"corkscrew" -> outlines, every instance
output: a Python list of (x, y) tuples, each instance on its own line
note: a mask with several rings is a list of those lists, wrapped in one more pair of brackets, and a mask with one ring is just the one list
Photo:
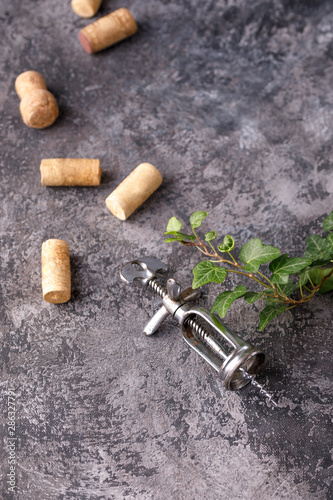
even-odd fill
[(143, 331), (145, 335), (150, 336), (154, 334), (165, 319), (170, 315), (177, 321), (182, 331), (185, 342), (216, 370), (227, 390), (237, 390), (250, 383), (254, 387), (275, 406), (277, 406), (272, 397), (255, 379), (257, 374), (264, 363), (265, 355), (263, 351), (244, 341), (221, 322), (218, 316), (199, 306), (190, 307), (188, 303), (197, 299), (200, 295), (200, 291), (191, 288), (181, 291), (181, 285), (173, 278), (167, 280), (166, 289), (159, 283), (156, 277), (157, 272), (167, 272), (167, 266), (157, 259), (150, 257), (145, 257), (126, 263), (120, 271), (120, 277), (127, 284), (131, 285), (135, 281), (140, 281), (142, 285), (149, 286), (162, 300), (162, 306), (147, 323)]

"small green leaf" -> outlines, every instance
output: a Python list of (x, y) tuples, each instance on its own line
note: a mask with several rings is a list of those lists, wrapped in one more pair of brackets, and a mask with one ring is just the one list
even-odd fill
[(179, 232), (171, 231), (163, 233), (166, 235), (172, 235), (176, 240), (181, 241), (186, 240), (190, 240), (192, 241), (196, 239), (197, 238), (193, 235), (189, 235)]
[(182, 227), (182, 223), (175, 217), (171, 217), (169, 221), (166, 229), (166, 233), (163, 234), (170, 234), (179, 232)]
[(218, 248), (218, 249), (221, 253), (225, 252), (229, 252), (234, 249), (235, 243), (235, 242), (232, 236), (228, 235), (227, 234), (224, 238), (223, 244), (219, 245)]
[(192, 272), (194, 276), (192, 287), (194, 289), (199, 288), (199, 287), (211, 282), (219, 283), (223, 282), (227, 274), (227, 270), (225, 268), (216, 266), (210, 261), (201, 261), (193, 270)]
[(310, 235), (307, 239), (306, 245), (306, 249), (304, 255), (305, 256), (313, 257), (317, 257), (320, 254), (326, 251), (326, 240), (323, 238), (317, 235)]
[[(332, 270), (332, 268), (322, 269), (319, 267), (311, 269), (310, 275), (312, 282), (316, 285), (317, 285), (322, 281), (323, 277), (327, 276)], [(333, 290), (333, 275), (331, 276), (325, 280), (323, 284), (319, 290), (319, 293), (326, 293), (332, 290)]]
[(215, 231), (211, 231), (205, 234), (205, 241), (207, 241), (207, 242), (212, 240), (216, 238), (216, 233)]
[(323, 230), (326, 231), (333, 231), (333, 211), (324, 219), (323, 224)]
[(261, 312), (259, 318), (260, 316), (260, 322), (259, 329), (261, 332), (273, 318), (279, 314), (280, 314), (286, 309), (286, 305), (284, 304), (277, 306), (277, 307), (273, 304), (269, 304), (265, 306), (265, 307)]
[(239, 285), (232, 291), (227, 291), (220, 293), (214, 302), (210, 312), (217, 312), (218, 315), (223, 318), (226, 314), (232, 303), (237, 299), (243, 296), (247, 291), (245, 286)]
[(284, 284), (288, 282), (289, 281), (289, 277), (288, 275), (284, 275), (280, 274), (276, 273), (278, 274), (274, 274), (270, 279), (271, 282), (275, 284)]
[(288, 273), (286, 274), (280, 272), (280, 268), (282, 271), (284, 267), (288, 261), (288, 254), (284, 254), (275, 259), (270, 263), (269, 268), (273, 274), (273, 275), (270, 279), (272, 283), (278, 284), (284, 284), (288, 282), (289, 278)]
[(328, 263), (332, 257), (332, 251), (330, 241), (317, 235), (310, 235), (307, 239), (306, 245), (306, 249), (304, 253), (304, 257), (312, 260), (314, 265), (323, 264), (327, 261)]
[(185, 239), (193, 241), (194, 239), (195, 241), (195, 236), (193, 235), (189, 235), (182, 233), (179, 232), (175, 234), (175, 237), (179, 240), (181, 241)]
[(192, 228), (194, 229), (200, 227), (201, 224), (203, 219), (208, 215), (208, 213), (203, 211), (197, 211), (190, 216), (190, 223)]
[(274, 274), (279, 271), (280, 268), (284, 266), (288, 259), (288, 254), (282, 254), (277, 258), (273, 260), (272, 261), (269, 265), (269, 267), (270, 271)]
[(165, 242), (167, 243), (175, 241), (177, 241), (181, 243), (183, 243), (184, 240), (189, 240), (193, 241), (195, 238), (196, 237), (192, 235), (188, 235), (181, 233), (164, 233), (167, 234), (171, 234), (174, 236), (170, 236), (172, 237), (166, 239)]
[(246, 292), (244, 296), (244, 300), (249, 303), (251, 304), (255, 302), (259, 299), (260, 299), (263, 293), (264, 292), (259, 293), (255, 292)]
[(279, 257), (270, 263), (269, 268), (273, 274), (273, 278), (270, 280), (274, 283), (287, 283), (289, 274), (294, 274), (298, 273), (304, 269), (311, 264), (312, 260), (303, 258), (289, 258), (287, 254), (284, 254)]
[(251, 239), (251, 240), (242, 246), (239, 256), (240, 260), (246, 264), (245, 270), (251, 272), (257, 272), (261, 264), (266, 263), (276, 258), (280, 255), (280, 251), (276, 248), (268, 245), (264, 245), (259, 238)]
[(168, 238), (164, 241), (167, 243), (175, 241), (179, 241), (178, 238), (174, 237), (169, 237), (171, 238)]

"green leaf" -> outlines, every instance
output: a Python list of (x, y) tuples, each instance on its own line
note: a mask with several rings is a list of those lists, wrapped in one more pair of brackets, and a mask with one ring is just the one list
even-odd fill
[(270, 278), (271, 282), (276, 284), (278, 283), (280, 284), (284, 284), (288, 282), (289, 278), (288, 274), (284, 275), (279, 273), (279, 269), (285, 265), (287, 263), (288, 259), (288, 254), (284, 254), (275, 259), (270, 263), (269, 268), (273, 274), (272, 278)]
[(277, 307), (273, 304), (269, 304), (265, 306), (265, 307), (261, 312), (259, 318), (260, 316), (260, 321), (259, 330), (262, 331), (273, 318), (279, 314), (280, 314), (286, 309), (286, 305), (282, 304)]
[(321, 294), (326, 293), (333, 290), (333, 276), (332, 276), (326, 280), (325, 281), (319, 290), (320, 295)]
[(172, 237), (168, 238), (164, 241), (167, 243), (175, 241), (179, 241), (179, 239), (175, 237)]
[(263, 293), (264, 292), (259, 293), (255, 292), (246, 292), (244, 296), (244, 300), (249, 303), (251, 304), (255, 302), (259, 299), (260, 299)]
[(316, 285), (318, 285), (321, 281), (324, 276), (324, 274), (323, 269), (322, 269), (318, 267), (310, 270), (310, 277), (312, 282)]
[(269, 268), (272, 273), (275, 274), (275, 272), (278, 272), (281, 266), (283, 267), (287, 261), (288, 259), (288, 254), (282, 254), (277, 258), (273, 260), (272, 261), (269, 265)]
[(182, 233), (178, 232), (176, 233), (170, 232), (166, 232), (165, 235), (173, 235), (174, 238), (179, 241), (187, 240), (191, 240), (191, 241), (195, 240), (195, 236), (193, 235), (189, 235)]
[(207, 241), (207, 242), (212, 240), (216, 238), (216, 233), (215, 231), (211, 231), (205, 234), (205, 241)]
[(223, 282), (227, 274), (227, 270), (225, 268), (216, 266), (210, 261), (201, 261), (193, 270), (192, 272), (194, 276), (192, 287), (194, 289), (199, 288), (199, 287), (211, 282), (219, 283)]
[(224, 238), (223, 244), (219, 245), (218, 248), (218, 249), (221, 253), (225, 252), (229, 252), (234, 249), (235, 243), (235, 242), (232, 236), (228, 235), (227, 234)]
[(197, 238), (193, 235), (189, 235), (179, 232), (175, 234), (175, 237), (177, 237), (177, 239), (181, 240), (188, 239), (186, 240), (190, 240), (192, 241), (196, 239)]
[(330, 233), (326, 238), (326, 242), (329, 249), (333, 252), (333, 233)]
[(190, 216), (190, 223), (192, 228), (194, 229), (200, 227), (201, 224), (203, 219), (208, 215), (208, 213), (203, 211), (197, 211)]
[(284, 254), (279, 257), (271, 262), (269, 268), (273, 274), (271, 281), (274, 283), (287, 283), (289, 275), (298, 273), (304, 269), (312, 263), (312, 259), (299, 258), (293, 257), (289, 258), (287, 254)]
[(287, 275), (278, 274), (274, 274), (270, 279), (271, 282), (275, 284), (284, 284), (288, 282), (289, 280), (289, 276)]
[(217, 312), (218, 315), (223, 318), (226, 314), (232, 303), (237, 299), (243, 296), (247, 291), (245, 286), (239, 285), (232, 291), (227, 291), (220, 293), (214, 302), (210, 312)]
[(239, 256), (240, 260), (246, 264), (245, 270), (251, 272), (257, 272), (261, 264), (266, 263), (276, 258), (280, 255), (280, 251), (276, 248), (268, 245), (264, 245), (259, 238), (251, 239), (251, 240), (242, 246)]
[(166, 229), (166, 233), (163, 234), (171, 234), (179, 232), (182, 227), (182, 223), (175, 217), (171, 217), (169, 221)]
[(323, 224), (323, 230), (326, 231), (333, 231), (333, 211), (324, 219)]
[(326, 246), (327, 244), (325, 239), (317, 235), (311, 235), (307, 238), (306, 245), (306, 249), (304, 253), (304, 256), (315, 257), (315, 258), (322, 253), (326, 251)]
[[(323, 277), (328, 275), (332, 270), (332, 268), (323, 269), (316, 267), (318, 268), (315, 268), (311, 269), (310, 275), (312, 282), (316, 285), (317, 285), (322, 281)], [(331, 276), (325, 280), (323, 284), (319, 290), (319, 293), (326, 293), (332, 290), (333, 290), (333, 275)]]
[(315, 265), (327, 262), (329, 262), (332, 257), (332, 251), (330, 245), (330, 238), (328, 241), (324, 238), (317, 235), (310, 235), (307, 239), (306, 245), (306, 249), (304, 253), (304, 257), (307, 258), (312, 259), (313, 264)]

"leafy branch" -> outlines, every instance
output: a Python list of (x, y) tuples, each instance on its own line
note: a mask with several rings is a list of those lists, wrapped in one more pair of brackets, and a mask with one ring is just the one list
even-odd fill
[[(253, 238), (242, 246), (237, 259), (232, 255), (235, 245), (235, 239), (229, 235), (225, 235), (222, 243), (214, 246), (214, 241), (218, 234), (214, 231), (205, 232), (203, 239), (197, 234), (196, 229), (200, 227), (203, 220), (208, 214), (203, 211), (197, 211), (190, 216), (190, 223), (193, 234), (185, 234), (181, 232), (182, 224), (175, 216), (169, 220), (165, 233), (168, 237), (165, 242), (178, 242), (187, 247), (194, 247), (202, 253), (207, 259), (200, 262), (195, 267), (192, 272), (194, 276), (191, 288), (198, 288), (209, 283), (223, 283), (228, 273), (232, 273), (256, 283), (261, 286), (261, 291), (248, 291), (244, 285), (239, 285), (233, 290), (228, 290), (219, 294), (215, 300), (211, 310), (224, 317), (234, 301), (242, 297), (249, 303), (253, 303), (260, 299), (266, 303), (260, 314), (260, 322), (259, 329), (261, 330), (276, 316), (287, 310), (308, 302), (318, 293), (323, 293), (333, 290), (333, 211), (326, 217), (323, 223), (323, 230), (330, 233), (325, 238), (315, 235), (311, 235), (307, 238), (305, 251), (303, 257), (290, 257), (286, 254), (281, 254), (280, 250), (273, 246), (263, 244), (260, 238)], [(268, 268), (269, 272), (264, 274), (260, 268), (262, 264), (269, 264)]]

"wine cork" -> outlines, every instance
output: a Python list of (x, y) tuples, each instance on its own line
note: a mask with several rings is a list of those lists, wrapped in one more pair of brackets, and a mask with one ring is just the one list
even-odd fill
[(149, 197), (162, 183), (162, 176), (158, 170), (152, 165), (148, 163), (142, 163), (132, 171), (108, 197), (105, 202), (107, 207), (111, 212), (114, 215), (121, 220), (126, 220), (140, 205), (146, 201)]
[(63, 240), (54, 239), (50, 239), (42, 243), (42, 288), (44, 301), (57, 304), (69, 301), (71, 294), (71, 280), (70, 265), (69, 248), (67, 242)]
[(99, 19), (98, 20), (82, 29), (79, 33), (79, 39), (84, 49), (88, 53), (95, 53), (113, 45), (122, 40), (135, 34), (137, 30), (137, 25), (131, 13), (126, 8), (121, 8)]
[(73, 10), (77, 15), (81, 17), (88, 18), (93, 17), (98, 11), (102, 2), (102, 0), (72, 0), (71, 5)]
[(27, 71), (20, 74), (16, 79), (15, 84), (15, 88), (16, 92), (21, 100), (25, 97), (24, 96), (30, 93), (34, 90), (39, 89), (43, 90), (47, 90), (46, 84), (44, 79), (42, 75), (35, 71)]
[(102, 171), (100, 165), (100, 160), (96, 159), (73, 159), (67, 158), (65, 159), (43, 159), (40, 164), (41, 178), (41, 182), (43, 186), (95, 186), (100, 185)]
[(47, 90), (44, 78), (37, 71), (26, 71), (18, 76), (15, 82), (15, 89), (21, 101), (20, 106), (20, 112), (24, 123), (30, 127), (40, 129), (50, 126), (57, 119), (59, 112), (57, 102), (53, 95)]

